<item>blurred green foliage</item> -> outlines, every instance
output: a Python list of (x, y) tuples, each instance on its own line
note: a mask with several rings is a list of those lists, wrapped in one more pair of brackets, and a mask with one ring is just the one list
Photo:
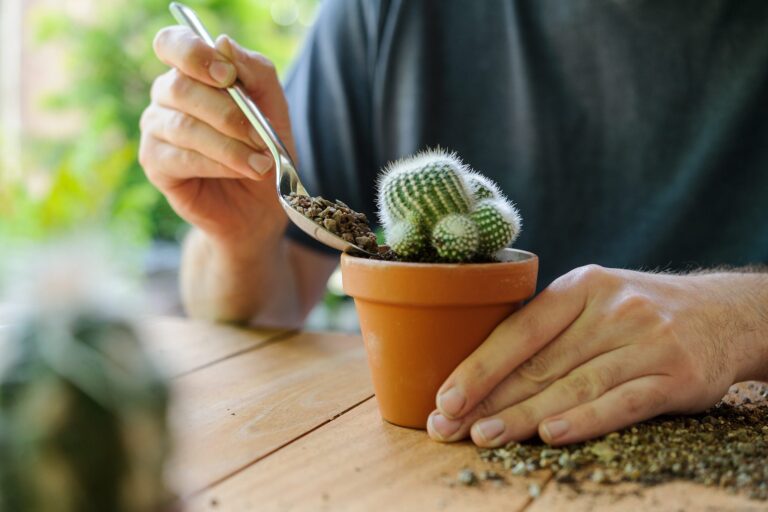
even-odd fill
[[(165, 0), (93, 0), (93, 12), (86, 22), (49, 10), (32, 13), (37, 45), (55, 44), (65, 50), (71, 80), (66, 90), (48, 99), (45, 108), (57, 111), (74, 109), (82, 114), (83, 122), (81, 131), (69, 140), (25, 140), (25, 168), (42, 169), (46, 179), (35, 185), (24, 172), (17, 180), (6, 180), (0, 192), (0, 215), (11, 221), (0, 223), (0, 237), (42, 238), (84, 226), (108, 230), (135, 243), (145, 243), (153, 238), (177, 239), (183, 230), (183, 222), (174, 214), (160, 194), (148, 183), (137, 161), (140, 116), (149, 101), (149, 90), (153, 79), (167, 68), (154, 57), (152, 42), (156, 32), (162, 27), (174, 23)], [(212, 33), (228, 33), (245, 46), (259, 51), (271, 58), (283, 74), (313, 17), (317, 0), (188, 0), (188, 4), (198, 11)]]

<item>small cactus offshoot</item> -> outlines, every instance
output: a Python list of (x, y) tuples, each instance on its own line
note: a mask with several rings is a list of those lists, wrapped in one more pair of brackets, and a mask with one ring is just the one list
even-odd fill
[(516, 208), (501, 192), (494, 182), (472, 170), (454, 154), (438, 149), (428, 151), (395, 162), (385, 169), (378, 186), (378, 198), (379, 214), (387, 242), (391, 249), (404, 259), (415, 259), (424, 254), (436, 253), (439, 258), (448, 262), (465, 262), (481, 257), (488, 258), (514, 241), (520, 232), (521, 218)]

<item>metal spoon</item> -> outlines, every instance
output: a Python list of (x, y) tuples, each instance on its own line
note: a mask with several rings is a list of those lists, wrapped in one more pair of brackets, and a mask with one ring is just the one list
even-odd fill
[[(284, 194), (295, 193), (299, 195), (309, 196), (300, 180), (293, 162), (284, 145), (266, 118), (252, 100), (248, 97), (238, 80), (227, 91), (269, 149), (275, 161), (276, 173), (276, 185), (278, 198), (289, 219), (306, 233), (326, 245), (344, 252), (355, 252), (373, 254), (359, 246), (349, 242), (308, 218), (293, 208), (284, 198)], [(177, 22), (188, 27), (206, 43), (214, 48), (215, 42), (194, 10), (178, 2), (170, 2), (169, 9)]]

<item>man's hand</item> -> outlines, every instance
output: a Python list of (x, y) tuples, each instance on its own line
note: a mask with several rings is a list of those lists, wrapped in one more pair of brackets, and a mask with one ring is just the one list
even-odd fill
[(191, 316), (224, 321), (253, 321), (266, 325), (297, 327), (322, 294), (328, 277), (338, 260), (284, 240), (284, 234), (288, 221), (278, 201), (272, 172), (273, 162), (264, 144), (224, 89), (238, 78), (250, 96), (258, 105), (295, 159), (295, 152), (286, 99), (272, 64), (264, 56), (242, 48), (226, 36), (219, 37), (213, 49), (185, 27), (176, 26), (161, 29), (154, 40), (155, 53), (172, 68), (156, 79), (151, 91), (152, 101), (142, 115), (139, 158), (149, 180), (162, 192), (179, 215), (198, 229), (191, 231), (184, 246), (181, 276), (181, 291), (185, 308)]
[(500, 324), (486, 341), (453, 372), (438, 392), (437, 409), (428, 420), (429, 435), (440, 441), (457, 441), (470, 435), (477, 446), (492, 447), (533, 436), (537, 431), (544, 441), (557, 446), (598, 436), (663, 413), (694, 413), (715, 404), (734, 382), (768, 378), (768, 274), (731, 273), (703, 274), (686, 276), (642, 273), (587, 265), (562, 276), (526, 306)]
[(242, 48), (225, 36), (218, 37), (214, 50), (185, 27), (175, 26), (162, 29), (155, 38), (154, 48), (158, 58), (170, 66), (170, 70), (156, 79), (151, 91), (152, 101), (141, 117), (140, 161), (150, 181), (164, 194), (175, 211), (183, 218), (200, 229), (213, 240), (230, 247), (257, 245), (265, 239), (273, 241), (281, 238), (288, 221), (277, 200), (270, 171), (273, 163), (262, 141), (224, 89), (239, 78), (249, 94), (262, 110), (291, 153), (295, 154), (286, 100), (273, 65), (261, 55)]

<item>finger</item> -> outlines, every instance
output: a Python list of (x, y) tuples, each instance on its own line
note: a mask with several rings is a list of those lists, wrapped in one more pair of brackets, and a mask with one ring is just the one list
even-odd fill
[(436, 402), (441, 413), (449, 418), (458, 418), (476, 406), (494, 388), (520, 365), (571, 325), (584, 311), (587, 299), (587, 288), (584, 284), (584, 279), (575, 279), (569, 274), (557, 280), (521, 310), (506, 319), (496, 327), (487, 340), (456, 368), (439, 390)]
[[(480, 419), (471, 426), (471, 437), (478, 446), (499, 446), (511, 441), (518, 441), (530, 438), (536, 433), (539, 423), (548, 417), (561, 413), (598, 398), (610, 390), (631, 380), (658, 373), (658, 368), (664, 363), (667, 354), (659, 346), (650, 350), (638, 345), (633, 345), (603, 354), (574, 370), (539, 393), (490, 417)], [(503, 407), (504, 400), (502, 396), (493, 398), (493, 402), (483, 409)]]
[(481, 446), (498, 446), (513, 440), (527, 439), (534, 434), (540, 421), (547, 417), (570, 409), (580, 404), (594, 399), (616, 386), (635, 378), (652, 373), (664, 363), (667, 354), (659, 347), (646, 348), (635, 344), (602, 354), (577, 368), (542, 391), (530, 393), (521, 398), (519, 387), (532, 384), (513, 373), (475, 408), (462, 418), (453, 423), (438, 417), (432, 418), (432, 428), (429, 432), (444, 441), (456, 441), (467, 437), (470, 433), (475, 443)]
[(230, 85), (236, 80), (236, 68), (229, 60), (214, 48), (208, 45), (188, 28), (180, 26), (165, 27), (157, 33), (153, 43), (154, 50), (159, 59), (166, 64), (197, 80), (209, 85), (217, 87), (225, 87)]
[(196, 151), (206, 157), (240, 173), (245, 177), (257, 180), (261, 180), (272, 167), (272, 159), (237, 140), (222, 134), (205, 123), (185, 113), (160, 106), (156, 106), (150, 110), (151, 121), (145, 123), (153, 136), (180, 148)]
[(534, 385), (523, 386), (542, 389), (580, 365), (603, 353), (634, 343), (652, 344), (665, 329), (669, 327), (669, 320), (661, 307), (643, 295), (623, 293), (619, 299), (614, 299), (595, 312), (591, 311), (597, 308), (589, 308), (567, 329), (533, 356), (519, 366), (515, 373), (519, 374), (522, 381), (527, 381)]
[(540, 437), (549, 444), (558, 446), (578, 442), (609, 433), (669, 411), (669, 394), (673, 387), (672, 376), (650, 375), (630, 381), (613, 389), (594, 401), (580, 405), (564, 413), (548, 418), (542, 422), (539, 428)]
[[(663, 315), (659, 314), (658, 307), (642, 296), (623, 293), (620, 301), (611, 301), (610, 307), (590, 305), (568, 328), (521, 365), (498, 385), (490, 395), (479, 404), (483, 410), (494, 413), (502, 408), (522, 401), (540, 392), (578, 367), (601, 355), (632, 344), (639, 344), (650, 348), (670, 325)], [(663, 348), (657, 346), (652, 350), (669, 357), (675, 349), (674, 345), (665, 344)], [(633, 349), (641, 361), (647, 361), (651, 348)], [(664, 360), (660, 360), (659, 370), (666, 365)], [(501, 401), (493, 399), (501, 395)]]
[(290, 125), (287, 102), (274, 65), (269, 59), (259, 53), (243, 48), (227, 35), (220, 35), (216, 41), (216, 47), (220, 53), (228, 57), (235, 64), (239, 81), (243, 84), (251, 98), (259, 107), (262, 112), (269, 120), (275, 130), (284, 138), (290, 138)]
[(181, 182), (196, 178), (242, 179), (246, 177), (240, 172), (208, 158), (193, 150), (180, 148), (145, 133), (142, 137), (140, 156), (140, 161), (150, 182), (163, 191)]
[(157, 78), (153, 84), (151, 94), (153, 101), (159, 105), (186, 113), (206, 123), (226, 136), (236, 139), (258, 150), (265, 150), (266, 147), (260, 137), (248, 122), (245, 116), (228, 94), (191, 78), (176, 70), (172, 69)]
[[(630, 344), (630, 340), (621, 333), (617, 333), (615, 326), (597, 322), (589, 312), (584, 312), (562, 333), (523, 363), (502, 381), (480, 405), (486, 405), (496, 403), (495, 397), (501, 397), (505, 407), (522, 401), (540, 392), (574, 369), (603, 354)], [(600, 329), (595, 328), (599, 325)]]
[(525, 361), (514, 371), (513, 376), (521, 388), (532, 389), (536, 392), (543, 389), (572, 370), (599, 355), (628, 343), (626, 336), (615, 332), (614, 326), (598, 320), (588, 311), (586, 311), (565, 330), (536, 353)]

